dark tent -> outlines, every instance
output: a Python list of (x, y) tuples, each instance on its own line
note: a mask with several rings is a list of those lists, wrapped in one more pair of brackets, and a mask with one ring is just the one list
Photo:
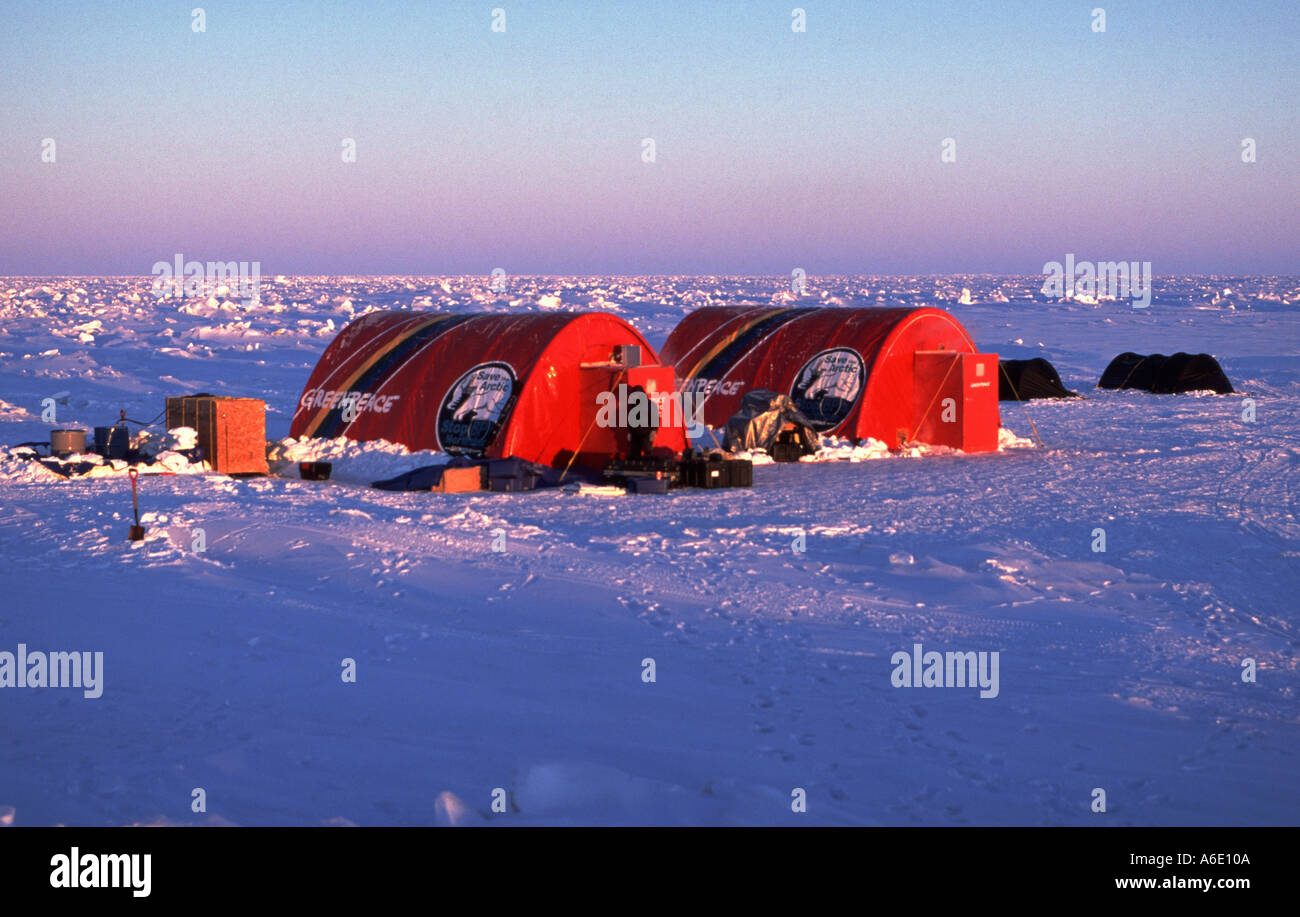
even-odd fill
[(1101, 377), (1097, 387), (1105, 389), (1139, 389), (1157, 393), (1178, 393), (1202, 391), (1212, 391), (1219, 394), (1233, 394), (1234, 390), (1216, 359), (1208, 354), (1191, 354), (1179, 352), (1169, 356), (1161, 354), (1141, 355), (1127, 351), (1113, 359)]
[(1137, 388), (1150, 391), (1155, 381), (1156, 370), (1169, 358), (1162, 354), (1156, 354), (1145, 356), (1130, 352), (1125, 352), (1113, 359), (1103, 373), (1098, 383), (1098, 388), (1113, 389)]
[(1202, 353), (1193, 355), (1179, 352), (1171, 356), (1165, 365), (1164, 371), (1158, 379), (1158, 387), (1153, 391), (1162, 392), (1177, 392), (1210, 391), (1220, 394), (1233, 394), (1234, 389), (1217, 360), (1211, 355)]
[[(438, 487), (447, 469), (478, 468), (482, 490), (489, 491), (508, 491), (531, 490), (539, 486), (546, 487), (559, 486), (564, 475), (556, 469), (513, 457), (501, 459), (475, 459), (459, 456), (445, 464), (422, 466), (389, 479), (373, 482), (370, 487), (390, 491), (428, 491)], [(591, 474), (580, 471), (572, 477), (578, 480), (593, 479)]]
[(999, 391), (999, 401), (1023, 401), (1032, 399), (1077, 397), (1077, 393), (1066, 390), (1057, 371), (1050, 362), (1042, 358), (1035, 358), (1028, 360), (1000, 360)]

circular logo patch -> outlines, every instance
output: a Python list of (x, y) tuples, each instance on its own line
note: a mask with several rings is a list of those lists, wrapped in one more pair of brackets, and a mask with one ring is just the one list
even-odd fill
[(449, 453), (480, 457), (497, 436), (513, 402), (515, 376), (511, 366), (500, 362), (478, 364), (461, 376), (451, 387), (442, 400), (437, 419), (437, 434), (441, 449)]
[(791, 401), (808, 419), (818, 432), (824, 432), (835, 428), (847, 418), (862, 391), (865, 376), (863, 360), (856, 351), (846, 348), (836, 348), (819, 353), (807, 362), (795, 377), (790, 393)]

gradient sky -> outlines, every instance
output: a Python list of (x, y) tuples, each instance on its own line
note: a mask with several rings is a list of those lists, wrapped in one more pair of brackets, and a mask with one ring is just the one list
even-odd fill
[[(546, 273), (788, 274), (965, 272), (1034, 273), (1071, 251), (1081, 260), (1151, 260), (1155, 273), (1300, 273), (1300, 6), (1295, 0), (1212, 2), (798, 2), (807, 12), (807, 33), (791, 32), (792, 3), (292, 2), (3, 2), (0, 20), (0, 274), (143, 274), (178, 252), (197, 260), (260, 260), (263, 273)], [(1243, 137), (1257, 140), (1258, 162), (1240, 162)], [(1108, 31), (1092, 33), (1090, 10), (1105, 7)], [(192, 32), (190, 9), (206, 9), (207, 33)], [(508, 12), (504, 35), (489, 30), (496, 5)], [(57, 163), (40, 162), (41, 140), (57, 142)], [(955, 138), (957, 163), (940, 162), (940, 143)], [(344, 137), (357, 141), (357, 163), (340, 161)], [(657, 162), (640, 160), (644, 137), (656, 140)]]

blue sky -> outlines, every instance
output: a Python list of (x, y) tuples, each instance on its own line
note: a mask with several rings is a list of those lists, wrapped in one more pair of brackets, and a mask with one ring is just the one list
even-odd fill
[[(791, 3), (208, 3), (204, 33), (191, 30), (191, 3), (6, 3), (0, 13), (0, 161), (1, 273), (145, 273), (177, 252), (202, 260), (259, 260), (270, 273), (569, 273), (787, 273), (1038, 272), (1048, 259), (1148, 260), (1156, 273), (1297, 272), (1300, 204), (1300, 6), (1293, 3), (805, 3), (807, 32), (791, 31)], [(1106, 9), (1106, 32), (1091, 31), (1093, 6)], [(1245, 137), (1256, 141), (1258, 162), (1240, 162)], [(506, 32), (491, 31), (493, 7), (506, 10)], [(43, 138), (56, 140), (56, 162), (41, 162)], [(940, 162), (943, 139), (956, 143), (956, 162)], [(343, 138), (356, 140), (356, 162), (341, 159)], [(643, 138), (655, 140), (655, 162), (642, 162)]]

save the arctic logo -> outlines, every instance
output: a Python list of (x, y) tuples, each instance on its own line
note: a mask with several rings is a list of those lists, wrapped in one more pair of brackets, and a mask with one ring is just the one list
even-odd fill
[(865, 377), (863, 360), (857, 352), (848, 348), (836, 348), (821, 352), (808, 361), (796, 375), (790, 391), (790, 398), (818, 432), (824, 432), (840, 425), (848, 416), (860, 395)]
[(516, 379), (513, 369), (507, 363), (491, 362), (477, 365), (465, 373), (451, 386), (441, 403), (437, 420), (437, 432), (440, 448), (449, 453), (480, 457), (495, 438), (512, 403)]

